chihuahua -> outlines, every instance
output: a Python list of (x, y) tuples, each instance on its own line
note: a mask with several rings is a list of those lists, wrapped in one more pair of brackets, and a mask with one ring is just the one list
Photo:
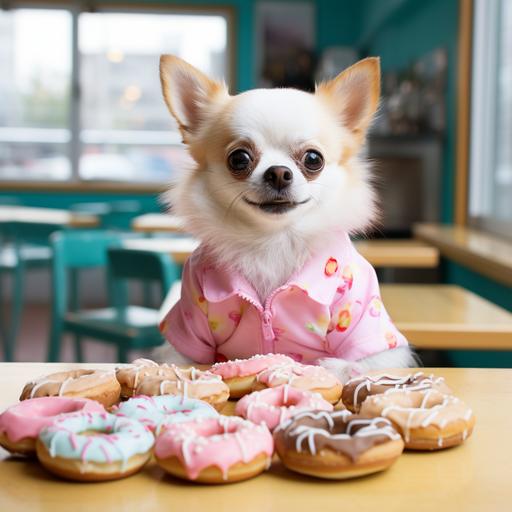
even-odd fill
[(369, 166), (360, 155), (369, 125), (377, 109), (380, 91), (380, 66), (378, 58), (365, 58), (330, 80), (318, 85), (314, 94), (292, 89), (257, 89), (230, 96), (225, 85), (210, 78), (180, 58), (164, 54), (159, 65), (164, 98), (196, 165), (181, 175), (166, 197), (174, 212), (184, 220), (187, 230), (202, 242), (184, 267), (180, 298), (161, 322), (161, 331), (171, 344), (163, 358), (181, 363), (188, 362), (211, 363), (263, 353), (285, 353), (298, 361), (323, 365), (344, 381), (356, 374), (373, 369), (410, 366), (416, 362), (404, 336), (395, 328), (381, 301), (375, 270), (355, 249), (348, 235), (366, 230), (376, 216), (375, 195), (370, 182)]

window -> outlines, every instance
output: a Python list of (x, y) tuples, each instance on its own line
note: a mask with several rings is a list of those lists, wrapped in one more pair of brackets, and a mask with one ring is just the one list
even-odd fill
[(163, 102), (158, 73), (159, 54), (172, 53), (182, 57), (212, 76), (227, 79), (229, 74), (229, 60), (227, 56), (228, 20), (225, 12), (192, 12), (118, 11), (75, 12), (61, 9), (19, 9), (0, 12), (0, 94), (9, 100), (0, 104), (0, 179), (31, 180), (122, 181), (148, 183), (164, 183), (182, 167), (191, 164), (176, 126)]
[(471, 224), (512, 238), (512, 52), (512, 2), (505, 0), (476, 0), (474, 10), (473, 61), (470, 172), (469, 216)]
[(71, 139), (70, 122), (71, 48), (72, 44), (71, 33), (72, 20), (69, 12), (64, 10), (19, 9), (10, 11), (0, 11), (0, 179), (37, 179), (41, 180), (56, 179), (70, 179), (71, 169), (69, 155), (69, 144)]

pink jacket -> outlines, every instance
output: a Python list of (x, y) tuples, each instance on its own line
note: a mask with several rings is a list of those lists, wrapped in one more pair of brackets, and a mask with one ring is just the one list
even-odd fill
[(199, 363), (209, 363), (237, 358), (244, 358), (263, 353), (280, 353), (288, 355), (301, 362), (311, 363), (320, 358), (331, 357), (354, 361), (385, 350), (407, 344), (407, 340), (394, 326), (380, 299), (378, 282), (374, 269), (356, 250), (346, 233), (334, 238), (284, 285), (275, 290), (262, 305), (251, 284), (232, 270), (212, 265), (208, 260), (207, 250), (201, 245), (184, 265), (181, 299), (166, 316), (160, 326), (162, 334), (179, 352)]

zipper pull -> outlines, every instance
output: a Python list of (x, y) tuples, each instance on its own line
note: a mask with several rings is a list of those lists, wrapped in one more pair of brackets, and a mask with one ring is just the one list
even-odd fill
[(270, 312), (271, 311), (265, 310), (262, 315), (263, 319), (263, 333), (265, 340), (269, 341), (274, 339), (274, 332), (273, 332), (271, 323), (272, 317), (272, 316)]

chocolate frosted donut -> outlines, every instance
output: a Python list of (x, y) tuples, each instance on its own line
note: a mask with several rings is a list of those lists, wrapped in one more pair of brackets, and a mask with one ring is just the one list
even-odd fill
[(342, 393), (342, 402), (351, 412), (359, 412), (361, 405), (368, 396), (390, 393), (397, 391), (419, 391), (433, 389), (445, 394), (451, 394), (451, 390), (445, 383), (444, 378), (432, 375), (427, 375), (422, 372), (400, 376), (383, 374), (379, 375), (366, 375), (354, 378), (347, 382), (343, 388)]
[(290, 420), (277, 428), (274, 433), (276, 449), (285, 466), (294, 471), (323, 478), (334, 479), (344, 479), (376, 472), (388, 468), (402, 454), (404, 443), (390, 421), (382, 417), (370, 418), (344, 411), (327, 412), (323, 411), (306, 411), (293, 416)]

